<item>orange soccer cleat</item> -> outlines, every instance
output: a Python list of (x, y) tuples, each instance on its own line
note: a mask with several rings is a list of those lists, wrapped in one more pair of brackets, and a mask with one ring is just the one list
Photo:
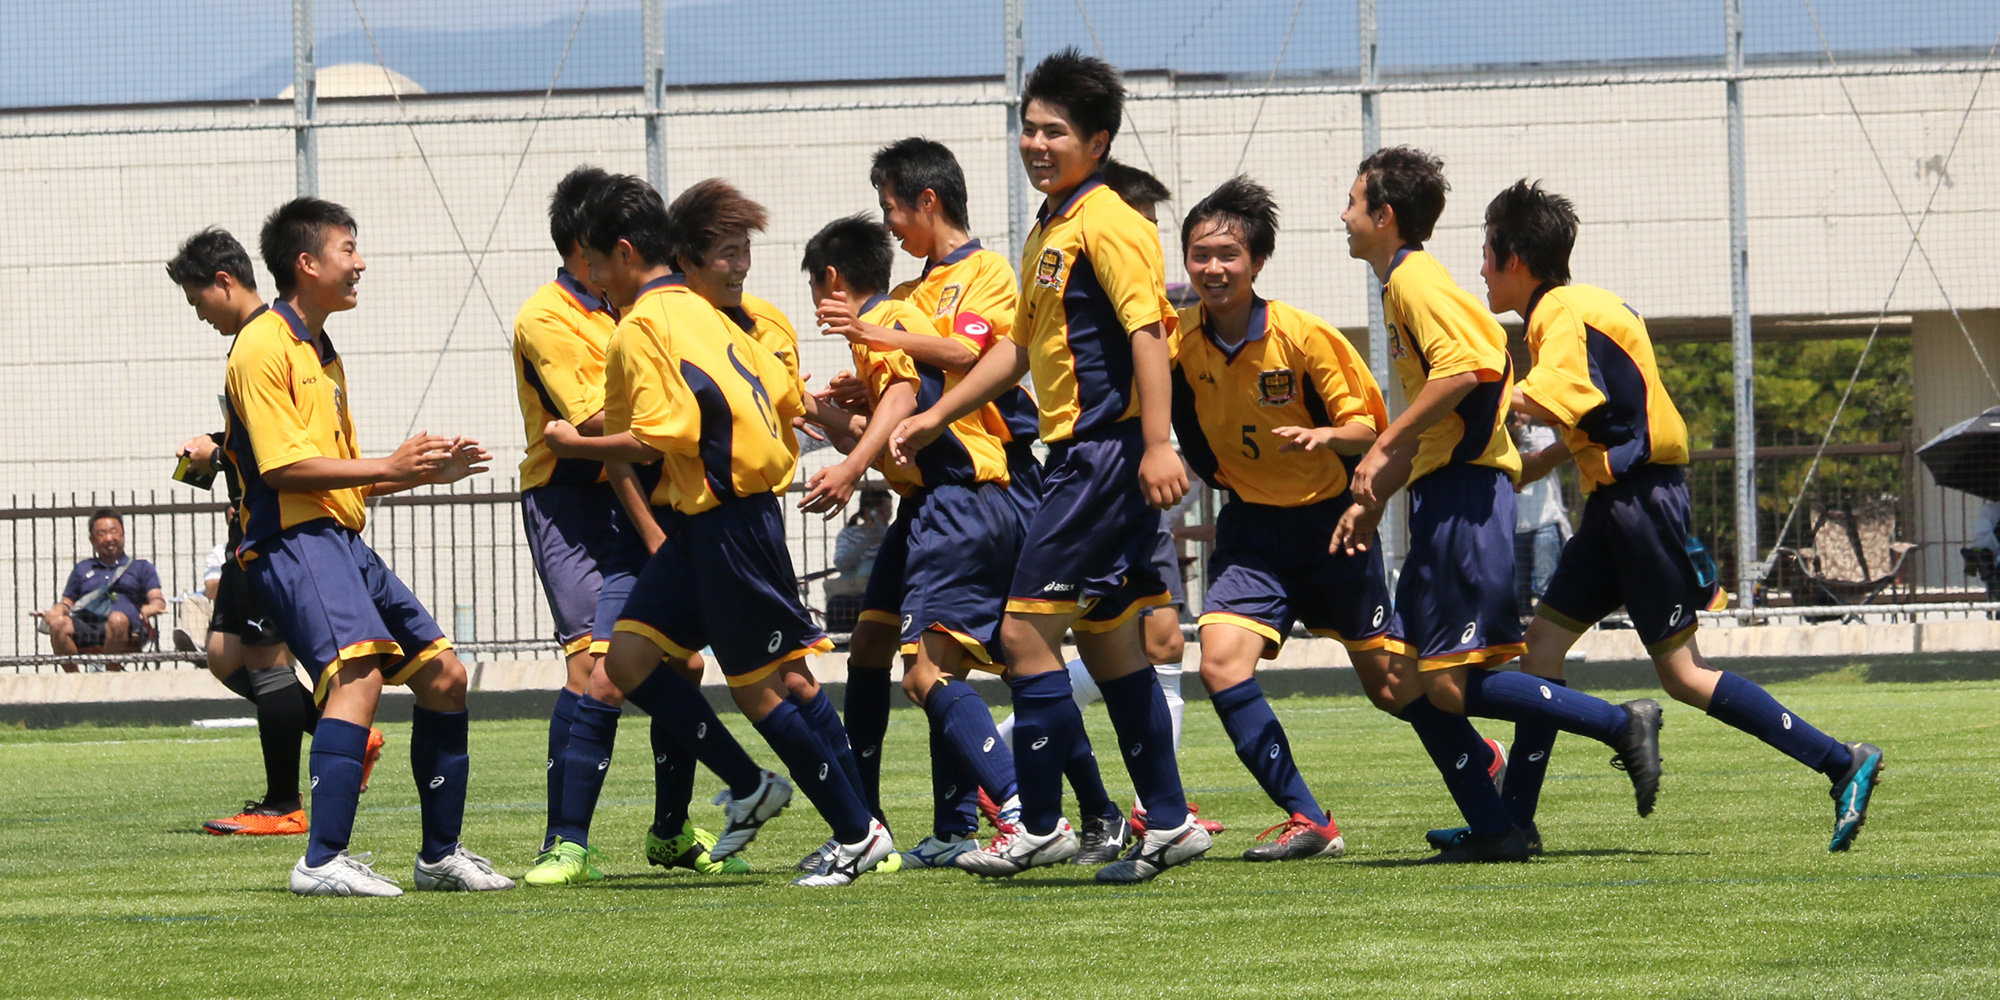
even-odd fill
[(386, 739), (383, 733), (378, 729), (371, 727), (363, 758), (363, 771), (360, 786), (360, 792), (367, 792), (372, 772), (381, 755)]
[(258, 801), (247, 801), (242, 811), (236, 815), (207, 821), (202, 828), (205, 833), (218, 836), (237, 835), (269, 836), (300, 835), (308, 832), (307, 816), (302, 808), (294, 808), (288, 811), (269, 807)]

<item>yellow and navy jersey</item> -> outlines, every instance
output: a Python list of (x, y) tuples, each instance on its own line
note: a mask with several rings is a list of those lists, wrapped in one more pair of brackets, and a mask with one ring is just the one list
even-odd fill
[[(951, 423), (939, 437), (917, 454), (914, 468), (900, 467), (886, 452), (876, 464), (891, 484), (900, 487), (931, 487), (948, 484), (968, 485), (990, 481), (1008, 484), (1004, 431), (994, 418), (994, 410), (989, 404)], [(876, 351), (856, 342), (851, 348), (858, 375), (866, 386), (871, 404), (878, 404), (889, 387), (899, 381), (911, 384), (919, 413), (928, 409), (964, 377), (917, 361), (901, 350)], [(862, 305), (859, 317), (862, 322), (912, 333), (943, 336), (927, 315), (910, 302), (877, 295)]]
[(616, 329), (607, 353), (605, 434), (631, 433), (636, 440), (663, 454), (660, 478), (650, 497), (653, 504), (695, 515), (733, 499), (784, 491), (791, 483), (797, 466), (791, 420), (804, 412), (799, 384), (782, 359), (673, 275), (649, 282)]
[(343, 365), (327, 334), (314, 335), (290, 305), (281, 301), (271, 308), (258, 310), (237, 336), (229, 354), (226, 378), (227, 428), (224, 449), (242, 479), (243, 497), (238, 513), (244, 536), (237, 552), (239, 559), (254, 559), (258, 547), (295, 525), (327, 518), (358, 532), (366, 525), (365, 487), (322, 490), (277, 490), (264, 479), (264, 474), (309, 458), (359, 459), (360, 454), (349, 409)]
[(1521, 460), (1505, 427), (1513, 374), (1504, 329), (1486, 308), (1456, 284), (1441, 263), (1415, 244), (1399, 249), (1381, 289), (1391, 357), (1407, 400), (1414, 400), (1427, 381), (1468, 373), (1476, 374), (1479, 383), (1457, 406), (1420, 436), (1411, 482), (1447, 464), (1474, 464), (1502, 469), (1518, 480)]
[[(1011, 336), (1019, 301), (1019, 286), (1014, 270), (1000, 254), (985, 250), (975, 238), (939, 260), (928, 262), (918, 278), (905, 282), (890, 293), (891, 298), (905, 300), (930, 315), (941, 334), (956, 339), (983, 355), (992, 345)], [(1039, 434), (1039, 413), (1033, 396), (1019, 384), (994, 400), (995, 411), (1003, 423), (1006, 442), (1032, 442)]]
[(1149, 325), (1163, 323), (1171, 334), (1177, 317), (1165, 295), (1164, 265), (1157, 226), (1128, 206), (1096, 174), (1053, 209), (1045, 205), (1022, 253), (1021, 300), (1011, 338), (1027, 349), (1040, 413), (1041, 438), (1049, 442), (1092, 436), (1138, 414), (1139, 402), (1135, 386), (1131, 333)]
[(1252, 503), (1286, 507), (1306, 506), (1342, 495), (1348, 490), (1349, 460), (1324, 451), (1281, 451), (1283, 440), (1270, 433), (1279, 426), (1336, 427), (1359, 421), (1379, 433), (1389, 423), (1384, 398), (1365, 362), (1339, 331), (1315, 316), (1282, 303), (1255, 298), (1246, 339), (1232, 348), (1217, 340), (1199, 303), (1182, 311), (1173, 374), (1173, 422), (1184, 456), (1204, 481)]
[(619, 319), (615, 310), (564, 269), (559, 269), (555, 279), (534, 292), (518, 312), (514, 327), (513, 358), (526, 441), (525, 456), (519, 467), (522, 490), (553, 483), (591, 483), (605, 480), (602, 463), (584, 459), (559, 459), (551, 453), (543, 439), (543, 427), (553, 419), (580, 425), (604, 408), (605, 350)]
[(1632, 469), (1646, 464), (1681, 465), (1690, 461), (1686, 426), (1660, 379), (1652, 344), (1643, 319), (1615, 294), (1596, 287), (1543, 285), (1530, 299), (1524, 311), (1527, 341), (1534, 365), (1518, 385), (1524, 394), (1559, 418), (1561, 433), (1576, 459), (1585, 492), (1609, 484)]
[[(783, 363), (792, 382), (803, 391), (797, 333), (786, 315), (770, 302), (746, 293), (742, 297), (741, 305), (720, 310)], [(795, 461), (800, 455), (801, 445), (796, 433), (788, 428), (782, 435)]]

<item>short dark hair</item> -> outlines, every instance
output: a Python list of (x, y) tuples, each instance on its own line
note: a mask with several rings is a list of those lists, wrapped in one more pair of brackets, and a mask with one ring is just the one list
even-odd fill
[(1028, 76), (1023, 86), (1021, 105), (1024, 111), (1030, 101), (1038, 100), (1061, 107), (1066, 117), (1083, 131), (1082, 139), (1101, 132), (1107, 134), (1107, 142), (1115, 138), (1121, 124), (1125, 90), (1117, 70), (1104, 60), (1083, 54), (1077, 47), (1070, 46), (1051, 54), (1042, 60)]
[(1107, 157), (1102, 166), (1104, 181), (1125, 203), (1136, 208), (1142, 204), (1157, 204), (1171, 199), (1171, 192), (1158, 178), (1146, 171)]
[(813, 281), (819, 281), (829, 267), (838, 272), (858, 293), (879, 294), (889, 289), (894, 252), (889, 233), (882, 224), (865, 214), (857, 214), (829, 222), (807, 241), (801, 267)]
[(1275, 248), (1279, 211), (1270, 190), (1244, 175), (1238, 175), (1225, 182), (1190, 209), (1182, 225), (1181, 236), (1182, 250), (1185, 255), (1198, 225), (1208, 223), (1233, 230), (1241, 236), (1252, 258), (1260, 261), (1269, 259)]
[(1496, 265), (1504, 267), (1510, 259), (1518, 257), (1534, 277), (1564, 285), (1570, 280), (1569, 259), (1576, 237), (1578, 221), (1573, 205), (1566, 197), (1544, 190), (1539, 181), (1530, 184), (1524, 177), (1498, 195), (1488, 204), (1485, 215), (1486, 242), (1493, 250)]
[(325, 248), (329, 228), (340, 227), (358, 235), (358, 228), (350, 212), (340, 205), (311, 196), (303, 196), (281, 205), (266, 218), (260, 233), (260, 253), (273, 278), (279, 296), (290, 294), (297, 285), (296, 262), (301, 253), (318, 254)]
[(768, 222), (768, 214), (764, 207), (746, 197), (735, 187), (721, 178), (709, 178), (696, 183), (681, 193), (667, 209), (669, 238), (676, 254), (702, 265), (708, 251), (718, 239), (728, 233), (764, 230)]
[(116, 521), (123, 527), (123, 518), (118, 510), (108, 507), (100, 507), (93, 512), (88, 523), (89, 527), (93, 530), (96, 523), (105, 519), (110, 519)]
[(246, 288), (255, 290), (257, 286), (252, 264), (246, 249), (228, 231), (210, 226), (190, 236), (181, 244), (175, 256), (166, 263), (166, 272), (177, 285), (205, 287), (214, 284), (217, 273), (226, 273)]
[(569, 254), (573, 245), (581, 242), (583, 234), (589, 223), (589, 199), (594, 190), (612, 177), (602, 168), (586, 165), (577, 167), (564, 176), (556, 185), (549, 204), (550, 235), (559, 253), (565, 255)]
[(870, 174), (870, 184), (878, 189), (892, 190), (898, 199), (911, 204), (927, 189), (934, 192), (947, 220), (962, 229), (969, 228), (967, 186), (963, 172), (953, 153), (941, 143), (920, 136), (900, 140), (883, 147), (874, 153)]
[(640, 258), (653, 265), (671, 265), (674, 255), (667, 209), (659, 193), (644, 179), (626, 173), (608, 176), (590, 191), (585, 203), (586, 224), (579, 236), (584, 247), (608, 256), (620, 241), (629, 242)]
[(1406, 240), (1419, 243), (1428, 239), (1443, 209), (1450, 186), (1445, 178), (1443, 161), (1432, 154), (1407, 146), (1381, 148), (1361, 161), (1357, 174), (1366, 178), (1365, 195), (1368, 208), (1372, 211), (1386, 205), (1394, 210), (1399, 232)]

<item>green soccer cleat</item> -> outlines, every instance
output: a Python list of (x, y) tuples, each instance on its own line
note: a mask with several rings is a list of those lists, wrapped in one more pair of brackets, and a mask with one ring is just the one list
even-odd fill
[(541, 854), (523, 878), (524, 883), (531, 886), (578, 885), (600, 880), (606, 876), (594, 865), (599, 853), (595, 849), (557, 838), (553, 845)]
[(752, 870), (747, 862), (737, 855), (732, 855), (720, 861), (709, 860), (708, 852), (717, 842), (716, 835), (694, 826), (689, 821), (678, 836), (662, 839), (649, 829), (646, 837), (645, 854), (648, 864), (668, 868), (685, 868), (704, 875), (731, 874), (746, 874)]

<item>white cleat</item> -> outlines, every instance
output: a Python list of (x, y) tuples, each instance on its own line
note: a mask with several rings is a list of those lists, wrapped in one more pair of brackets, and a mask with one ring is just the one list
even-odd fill
[(462, 845), (457, 845), (450, 854), (436, 862), (425, 862), (420, 858), (416, 861), (414, 871), (416, 889), (426, 891), (495, 891), (515, 888), (515, 882), (508, 877), (498, 874), (487, 859), (467, 851)]
[(1003, 829), (984, 849), (965, 852), (953, 859), (957, 867), (985, 877), (1009, 877), (1031, 868), (1061, 863), (1073, 857), (1079, 848), (1078, 839), (1067, 819), (1060, 818), (1055, 829), (1048, 834), (1037, 836), (1018, 826)]
[(895, 853), (895, 848), (888, 830), (880, 821), (871, 820), (867, 833), (861, 840), (851, 844), (840, 844), (819, 871), (803, 875), (793, 881), (793, 885), (808, 887), (835, 887), (848, 885)]
[(299, 895), (394, 897), (402, 895), (403, 891), (397, 883), (373, 872), (367, 863), (373, 855), (365, 852), (356, 858), (343, 851), (319, 867), (309, 867), (302, 856), (291, 871), (289, 886), (292, 892)]
[(930, 835), (906, 852), (902, 852), (903, 869), (930, 868), (956, 868), (955, 859), (964, 854), (979, 850), (981, 845), (976, 838), (957, 836), (945, 839)]
[(713, 799), (713, 803), (723, 807), (727, 824), (707, 853), (710, 861), (721, 861), (747, 847), (756, 837), (763, 824), (780, 813), (790, 802), (794, 790), (788, 780), (775, 772), (767, 770), (761, 772), (759, 785), (751, 795), (741, 799), (734, 798), (726, 788)]
[(1212, 847), (1212, 838), (1191, 813), (1181, 825), (1170, 829), (1149, 828), (1146, 834), (1137, 840), (1123, 858), (1098, 870), (1097, 881), (1111, 883), (1136, 883), (1150, 880), (1169, 868), (1196, 860)]

